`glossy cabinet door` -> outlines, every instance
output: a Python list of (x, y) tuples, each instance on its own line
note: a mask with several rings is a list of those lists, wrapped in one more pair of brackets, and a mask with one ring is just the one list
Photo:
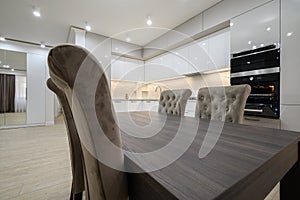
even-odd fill
[(166, 79), (178, 76), (178, 74), (174, 68), (172, 68), (172, 62), (173, 56), (168, 54), (166, 54), (164, 55), (145, 62), (145, 81), (153, 81), (157, 80)]
[(282, 28), (281, 33), (281, 42), (282, 40), (281, 49), (281, 104), (296, 104), (300, 106), (300, 94), (299, 89), (300, 81), (299, 77), (300, 73), (300, 56), (299, 52), (300, 42), (300, 13), (299, 15), (300, 7), (300, 1), (294, 0), (283, 0), (281, 3), (281, 16), (282, 14), (281, 23)]
[(197, 40), (191, 43), (191, 45), (187, 48), (189, 48), (189, 52), (190, 72), (192, 73), (199, 72), (203, 72), (208, 70), (208, 64), (210, 59), (208, 53), (209, 40), (208, 37), (207, 38), (203, 38), (199, 40)]
[(231, 33), (231, 53), (239, 53), (239, 52), (253, 49), (265, 46), (274, 44), (278, 44), (280, 39), (280, 22), (280, 14), (279, 16), (280, 11), (279, 0), (274, 0), (264, 5), (250, 11), (232, 19), (231, 22), (233, 26), (230, 27)]
[(46, 87), (45, 75), (46, 77), (46, 57), (42, 55), (34, 54), (27, 54), (27, 113), (26, 111), (27, 117), (26, 116), (27, 122), (27, 124), (33, 125), (36, 124), (45, 124), (46, 110), (45, 111), (46, 105), (46, 101), (45, 99), (46, 95), (45, 91)]
[(230, 65), (230, 34), (229, 29), (225, 29), (216, 33), (215, 33), (209, 37), (208, 48), (209, 61), (208, 65), (208, 69), (209, 71), (218, 69), (223, 68), (228, 68)]
[(240, 15), (261, 5), (262, 5), (270, 0), (227, 0), (225, 1), (221, 1), (217, 4), (206, 10), (203, 14), (203, 26), (204, 30), (206, 30), (223, 22), (230, 20), (230, 19)]
[(136, 81), (144, 81), (144, 63), (145, 62), (136, 60), (123, 58), (116, 58), (112, 60), (111, 67), (111, 79), (114, 80)]
[(300, 82), (299, 76), (300, 72), (300, 58), (299, 54), (300, 40), (300, 17), (299, 13), (300, 9), (300, 1), (296, 0), (282, 0), (281, 3), (281, 69), (281, 118), (281, 128), (287, 130), (300, 131), (300, 126), (299, 122), (300, 114), (300, 92), (299, 88)]

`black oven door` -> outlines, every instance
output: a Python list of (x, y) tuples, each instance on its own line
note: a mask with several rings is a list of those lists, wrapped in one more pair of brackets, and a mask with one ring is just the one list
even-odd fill
[(258, 116), (272, 118), (279, 118), (279, 112), (280, 114), (279, 105), (279, 80), (280, 76), (279, 73), (275, 73), (271, 74), (267, 74), (252, 76), (237, 77), (231, 78), (231, 85), (249, 84), (251, 87), (251, 92), (247, 100), (245, 111), (245, 115), (252, 116)]

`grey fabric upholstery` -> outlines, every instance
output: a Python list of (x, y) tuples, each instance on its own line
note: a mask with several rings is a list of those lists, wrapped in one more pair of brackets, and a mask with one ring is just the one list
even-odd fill
[[(124, 156), (121, 147), (121, 140), (118, 126), (114, 117), (115, 113), (113, 109), (109, 87), (107, 80), (102, 67), (97, 60), (86, 50), (80, 47), (69, 45), (61, 45), (50, 50), (48, 57), (48, 61), (50, 76), (52, 80), (64, 93), (70, 106), (78, 133), (80, 140), (83, 153), (83, 160), (86, 184), (85, 188), (87, 200), (122, 200), (128, 198), (127, 183), (127, 178), (124, 172), (114, 169), (99, 161), (102, 155), (113, 163), (123, 166)], [(101, 141), (105, 141), (107, 139), (117, 147), (112, 151), (100, 145)], [(97, 121), (98, 128), (91, 123)]]
[(64, 118), (67, 129), (67, 133), (68, 137), (70, 153), (71, 162), (72, 174), (73, 177), (71, 194), (72, 198), (73, 199), (76, 194), (80, 194), (81, 196), (84, 189), (84, 175), (82, 159), (82, 151), (79, 138), (73, 117), (70, 106), (69, 105), (66, 97), (62, 90), (59, 89), (53, 82), (50, 78), (47, 81), (47, 85), (49, 89), (53, 91), (57, 96), (60, 103), (62, 107), (63, 111)]
[(216, 120), (235, 123), (243, 123), (243, 117), (246, 101), (250, 93), (251, 89), (250, 85), (238, 85), (234, 86), (220, 87), (200, 88), (197, 97), (197, 102), (195, 114), (195, 117), (199, 117), (203, 119), (207, 119)]
[(163, 113), (165, 113), (171, 115), (175, 115), (182, 116), (184, 115), (187, 102), (192, 93), (191, 90), (187, 89), (183, 89), (181, 90), (167, 90), (162, 92), (160, 96), (158, 112)]

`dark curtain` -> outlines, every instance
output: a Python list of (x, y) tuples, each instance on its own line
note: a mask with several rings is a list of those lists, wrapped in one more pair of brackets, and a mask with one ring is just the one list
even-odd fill
[(15, 112), (15, 75), (1, 74), (0, 75), (0, 98), (0, 113), (11, 112)]

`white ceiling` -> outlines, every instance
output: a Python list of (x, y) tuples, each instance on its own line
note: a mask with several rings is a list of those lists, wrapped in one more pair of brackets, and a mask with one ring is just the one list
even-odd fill
[[(43, 41), (51, 45), (55, 45), (59, 43), (63, 43), (67, 41), (68, 32), (71, 25), (84, 28), (86, 20), (92, 27), (91, 32), (111, 37), (115, 37), (125, 41), (127, 35), (132, 39), (130, 43), (145, 45), (160, 35), (182, 23), (213, 5), (222, 0), (0, 0), (0, 34), (6, 37), (38, 43)], [(146, 19), (149, 14), (153, 21), (152, 27), (159, 27), (164, 29), (159, 30), (147, 29)], [(32, 6), (36, 6), (40, 7), (41, 13), (41, 18), (37, 18), (32, 15)], [(140, 31), (131, 31), (136, 29)]]

